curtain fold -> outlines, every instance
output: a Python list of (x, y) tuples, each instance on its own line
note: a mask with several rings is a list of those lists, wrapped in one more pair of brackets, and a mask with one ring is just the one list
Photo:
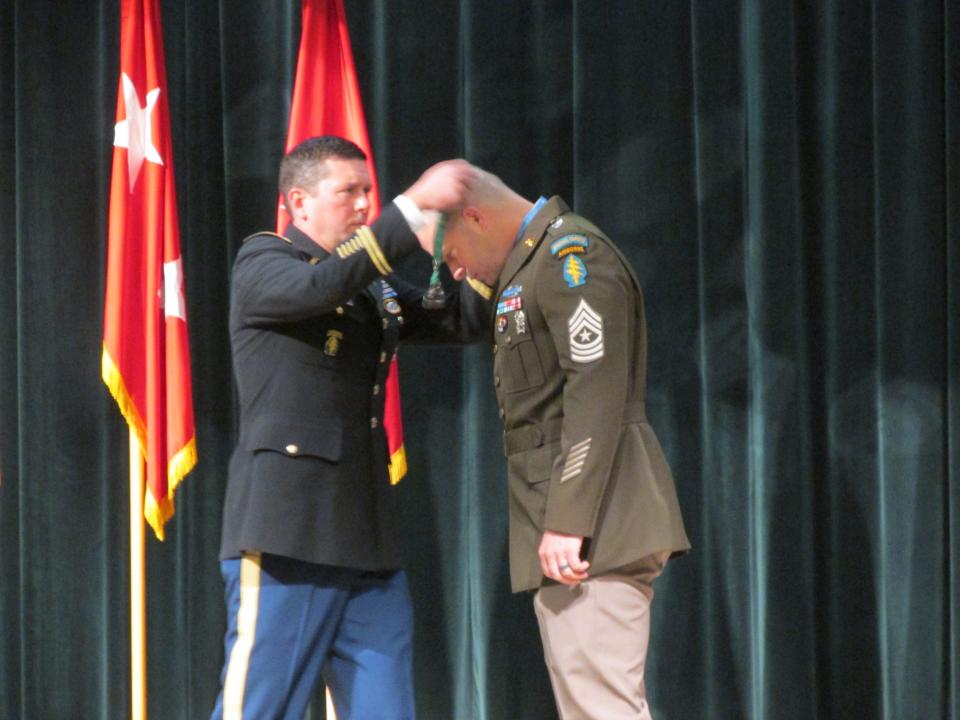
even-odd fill
[[(960, 604), (955, 600), (960, 590), (960, 497), (960, 317), (960, 218), (960, 81), (960, 61), (953, 33), (946, 31), (943, 38), (944, 68), (943, 78), (944, 106), (944, 159), (945, 197), (944, 230), (946, 238), (946, 262), (944, 274), (947, 291), (947, 309), (945, 327), (947, 363), (943, 373), (946, 390), (946, 403), (943, 459), (947, 469), (947, 481), (944, 502), (947, 514), (946, 533), (949, 540), (946, 550), (946, 592), (943, 603), (948, 622), (943, 625), (947, 660), (942, 667), (945, 689), (945, 714), (952, 720), (960, 718), (960, 636)], [(956, 28), (960, 22), (960, 7), (955, 3), (946, 3), (943, 10), (944, 28)]]
[[(346, 0), (346, 12), (384, 199), (402, 191), (433, 161), (461, 155), (496, 173), (526, 197), (559, 194), (613, 237), (635, 266), (644, 289), (649, 337), (648, 411), (674, 472), (694, 550), (658, 579), (647, 680), (655, 718), (775, 720), (794, 718), (960, 719), (960, 105), (960, 8), (956, 0), (787, 3), (740, 0), (488, 3), (466, 0), (416, 4)], [(77, 4), (12, 0), (0, 5), (0, 315), (6, 333), (0, 356), (0, 718), (119, 718), (129, 707), (127, 431), (99, 377), (107, 202), (118, 58), (118, 1)], [(218, 690), (224, 621), (217, 553), (227, 463), (237, 432), (226, 317), (232, 259), (244, 235), (272, 227), (299, 33), (300, 2), (164, 0), (162, 8), (191, 345), (199, 465), (182, 483), (166, 542), (148, 544), (149, 714), (156, 719), (206, 717)], [(549, 720), (556, 717), (529, 596), (509, 594), (505, 470), (488, 343), (469, 348), (405, 347), (400, 354), (409, 477), (399, 486), (404, 548), (415, 606), (415, 677), (419, 718), (430, 720)], [(426, 283), (429, 258), (403, 262), (404, 276)]]

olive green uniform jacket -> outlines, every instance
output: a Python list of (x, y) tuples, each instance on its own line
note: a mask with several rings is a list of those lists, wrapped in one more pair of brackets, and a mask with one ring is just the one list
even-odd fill
[(545, 583), (537, 553), (544, 529), (586, 537), (582, 556), (591, 562), (591, 576), (613, 571), (656, 551), (683, 552), (689, 548), (671, 472), (645, 412), (646, 348), (645, 318), (641, 289), (626, 259), (600, 230), (571, 211), (561, 198), (551, 198), (531, 220), (505, 263), (495, 290), (494, 351), (495, 388), (503, 422), (509, 481), (511, 582), (514, 592), (535, 589)]

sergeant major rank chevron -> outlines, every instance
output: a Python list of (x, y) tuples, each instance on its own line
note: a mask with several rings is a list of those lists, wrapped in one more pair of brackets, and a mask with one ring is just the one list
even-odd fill
[(588, 363), (602, 358), (604, 353), (603, 334), (603, 319), (582, 297), (578, 306), (568, 320), (571, 359), (575, 362), (582, 363)]

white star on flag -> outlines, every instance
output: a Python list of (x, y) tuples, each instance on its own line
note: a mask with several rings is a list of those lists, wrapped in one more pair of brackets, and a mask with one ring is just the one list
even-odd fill
[(146, 94), (146, 107), (141, 107), (136, 87), (126, 73), (122, 73), (122, 81), (126, 119), (115, 124), (114, 146), (128, 148), (128, 173), (130, 192), (132, 193), (144, 159), (159, 165), (164, 165), (163, 160), (153, 143), (152, 117), (160, 92), (159, 86)]
[(185, 299), (183, 288), (182, 258), (178, 256), (176, 260), (164, 263), (163, 267), (164, 281), (163, 301), (165, 318), (177, 317), (186, 322)]

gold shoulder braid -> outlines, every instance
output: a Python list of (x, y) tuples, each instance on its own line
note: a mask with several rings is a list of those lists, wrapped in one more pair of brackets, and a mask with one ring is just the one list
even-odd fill
[(378, 272), (382, 275), (386, 275), (392, 273), (392, 268), (388, 262), (374, 234), (369, 226), (361, 226), (352, 237), (337, 246), (336, 253), (341, 259), (345, 259), (358, 252), (365, 251)]
[(467, 277), (467, 282), (472, 289), (485, 300), (491, 300), (493, 293), (492, 288), (491, 288), (481, 281), (471, 277)]

